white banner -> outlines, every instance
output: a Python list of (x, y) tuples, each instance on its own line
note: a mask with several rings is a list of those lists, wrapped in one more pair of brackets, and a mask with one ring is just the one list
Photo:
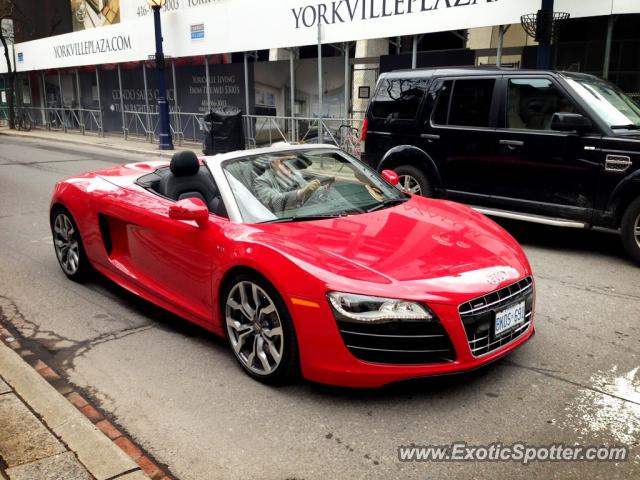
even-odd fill
[[(151, 8), (148, 5), (148, 0), (120, 0), (120, 22), (129, 21), (151, 16), (152, 14)], [(229, 2), (231, 3), (235, 0), (165, 0), (165, 5), (162, 11), (163, 13), (181, 11), (205, 6), (209, 6), (216, 3)]]
[(640, 9), (640, 0), (613, 0), (612, 13), (615, 14), (621, 14), (638, 13)]
[[(177, 57), (311, 45), (317, 43), (319, 21), (322, 26), (322, 43), (332, 43), (498, 25), (519, 23), (522, 14), (537, 12), (541, 0), (172, 0), (168, 0), (162, 18), (165, 54)], [(154, 53), (154, 31), (152, 18), (148, 11), (135, 9), (144, 7), (146, 0), (131, 0), (122, 4), (123, 23), (19, 44), (15, 50), (23, 56), (18, 64), (19, 71), (144, 60)], [(640, 12), (640, 0), (555, 0), (555, 10), (568, 12), (574, 17)]]
[[(8, 72), (8, 68), (6, 58), (4, 54), (4, 49), (0, 44), (0, 74), (6, 73)], [(13, 67), (14, 63), (13, 57), (14, 59), (13, 45), (9, 44), (11, 45), (8, 45), (8, 51), (10, 59), (12, 65)]]

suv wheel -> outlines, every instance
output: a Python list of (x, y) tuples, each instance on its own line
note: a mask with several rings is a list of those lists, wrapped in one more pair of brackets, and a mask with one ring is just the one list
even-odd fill
[(622, 219), (621, 230), (623, 244), (628, 253), (636, 262), (640, 263), (640, 196), (630, 204), (627, 208)]
[(406, 193), (425, 196), (426, 197), (434, 197), (435, 191), (432, 183), (427, 175), (423, 171), (416, 167), (411, 165), (401, 165), (394, 169), (399, 178), (399, 188)]

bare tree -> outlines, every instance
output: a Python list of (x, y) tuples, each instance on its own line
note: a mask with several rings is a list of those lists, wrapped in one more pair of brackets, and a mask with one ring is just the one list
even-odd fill
[(15, 85), (15, 68), (11, 54), (9, 50), (9, 43), (13, 43), (14, 37), (13, 19), (15, 12), (15, 6), (12, 0), (0, 0), (0, 42), (2, 46), (7, 67), (6, 97), (9, 115), (8, 122), (11, 129), (15, 129), (14, 118), (14, 108), (13, 101)]
[(11, 129), (15, 129), (14, 95), (16, 88), (16, 71), (13, 59), (9, 49), (9, 44), (14, 43), (16, 30), (26, 30), (28, 23), (28, 19), (20, 8), (19, 4), (20, 0), (0, 0), (0, 31), (0, 43), (4, 52), (4, 59), (7, 65), (7, 87), (6, 92), (9, 117), (8, 122)]

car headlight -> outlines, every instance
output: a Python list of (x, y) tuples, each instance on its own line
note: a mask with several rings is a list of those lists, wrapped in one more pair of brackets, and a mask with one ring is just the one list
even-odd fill
[(430, 321), (435, 319), (434, 314), (426, 307), (418, 303), (404, 300), (362, 295), (339, 292), (329, 292), (327, 296), (333, 309), (338, 313), (342, 320), (355, 322), (370, 323), (383, 322), (389, 320), (397, 320)]

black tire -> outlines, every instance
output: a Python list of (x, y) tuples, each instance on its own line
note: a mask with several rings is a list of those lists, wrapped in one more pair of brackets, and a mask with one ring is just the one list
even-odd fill
[(640, 265), (640, 197), (632, 202), (627, 208), (623, 216), (621, 224), (621, 234), (623, 244), (628, 254)]
[[(428, 175), (422, 170), (412, 165), (400, 165), (394, 169), (395, 173), (400, 177), (400, 186), (408, 193), (412, 193), (432, 198), (435, 197), (435, 189), (431, 180)], [(412, 188), (405, 190), (404, 186), (406, 181), (408, 181)], [(420, 189), (417, 191), (415, 190), (415, 186)]]
[[(290, 383), (300, 378), (299, 351), (294, 326), (286, 305), (277, 291), (267, 280), (256, 274), (244, 273), (237, 276), (227, 283), (221, 298), (221, 313), (226, 334), (231, 350), (244, 371), (252, 378), (266, 384), (275, 385), (281, 385)], [(238, 308), (229, 305), (233, 301), (237, 303), (239, 288), (247, 288), (248, 283), (256, 286), (263, 291), (259, 294), (261, 307), (253, 310), (258, 311), (270, 308), (263, 292), (274, 305), (277, 316), (270, 314), (263, 317), (259, 314), (252, 320)], [(231, 321), (254, 325), (256, 321), (260, 322), (261, 317), (263, 325), (267, 323), (269, 328), (253, 327), (246, 336), (251, 340), (243, 340), (239, 352), (236, 347), (239, 343), (240, 330), (230, 326)], [(272, 371), (265, 371), (264, 364), (261, 359), (255, 360), (256, 345), (262, 345), (262, 351), (268, 364), (274, 363)], [(275, 338), (264, 334), (277, 328), (278, 322), (282, 329), (282, 335), (279, 343)], [(280, 349), (280, 358), (277, 364), (270, 348), (267, 338), (269, 338), (274, 346), (276, 351)], [(250, 350), (255, 354), (249, 367)], [(256, 297), (251, 296), (251, 303), (256, 304), (252, 299)], [(258, 333), (255, 328), (261, 328)], [(263, 369), (262, 373), (256, 370)], [(263, 339), (261, 344), (259, 337)]]
[[(56, 257), (61, 268), (67, 277), (74, 281), (80, 282), (89, 278), (93, 272), (93, 270), (87, 257), (77, 225), (71, 213), (64, 207), (59, 205), (53, 208), (50, 218), (50, 223)], [(68, 261), (70, 253), (67, 251), (66, 256), (62, 252), (58, 242), (59, 240), (66, 241), (61, 233), (56, 231), (56, 222), (64, 217), (68, 220), (73, 229), (74, 237), (68, 241), (77, 243), (77, 266), (71, 269)]]

